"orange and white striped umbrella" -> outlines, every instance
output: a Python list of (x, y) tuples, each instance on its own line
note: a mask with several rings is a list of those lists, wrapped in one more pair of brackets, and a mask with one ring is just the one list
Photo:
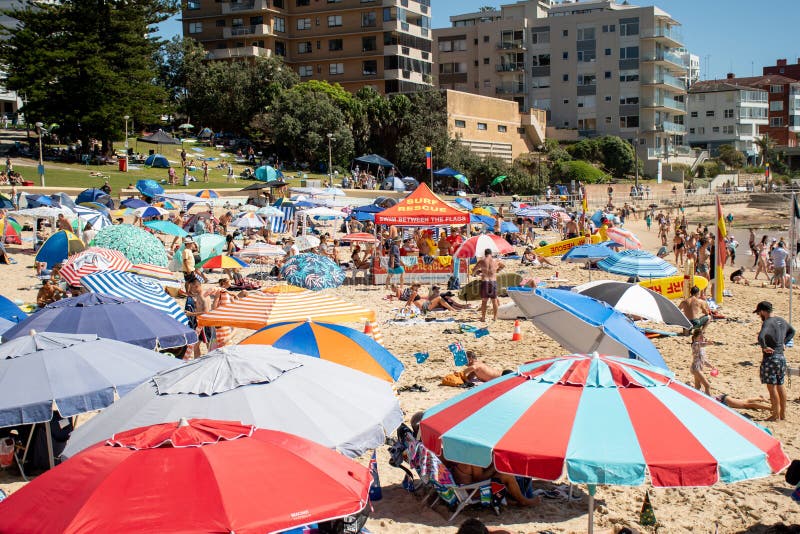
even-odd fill
[(363, 307), (322, 292), (316, 292), (293, 286), (279, 285), (249, 295), (226, 306), (222, 306), (198, 317), (198, 325), (203, 326), (229, 326), (256, 330), (271, 324), (282, 322), (309, 320), (335, 323), (354, 322), (366, 320), (375, 321), (375, 312)]
[(76, 286), (80, 285), (81, 278), (90, 274), (106, 270), (117, 270), (124, 271), (130, 269), (132, 265), (122, 253), (118, 251), (99, 247), (90, 247), (79, 253), (72, 256), (66, 260), (60, 271), (62, 277), (66, 280), (69, 285)]

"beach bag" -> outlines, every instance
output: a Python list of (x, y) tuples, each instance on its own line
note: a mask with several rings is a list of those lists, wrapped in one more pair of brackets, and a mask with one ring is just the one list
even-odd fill
[(8, 467), (12, 465), (14, 457), (14, 443), (13, 438), (7, 437), (0, 440), (0, 468)]
[(455, 387), (459, 387), (464, 384), (464, 380), (461, 373), (455, 372), (444, 376), (441, 382), (441, 385)]
[(447, 289), (452, 291), (453, 290), (459, 290), (461, 287), (460, 282), (457, 276), (451, 276), (448, 280), (447, 285)]

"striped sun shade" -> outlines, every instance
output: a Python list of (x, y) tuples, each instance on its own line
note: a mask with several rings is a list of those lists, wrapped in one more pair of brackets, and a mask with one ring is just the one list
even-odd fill
[(226, 306), (221, 307), (198, 317), (198, 325), (203, 326), (229, 326), (256, 330), (268, 325), (281, 322), (312, 320), (336, 323), (353, 322), (365, 320), (375, 321), (375, 312), (363, 307), (324, 293), (311, 291), (297, 287), (281, 285), (268, 288), (260, 292), (253, 293)]
[(79, 285), (82, 277), (98, 272), (108, 270), (113, 270), (124, 271), (130, 268), (131, 264), (121, 252), (114, 250), (98, 247), (91, 247), (83, 251), (70, 257), (64, 264), (60, 272), (62, 277), (71, 285)]

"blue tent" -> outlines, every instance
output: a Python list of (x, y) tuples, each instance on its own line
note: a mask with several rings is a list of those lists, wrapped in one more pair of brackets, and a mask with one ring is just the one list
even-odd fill
[(518, 227), (513, 223), (509, 221), (505, 221), (501, 223), (500, 231), (504, 233), (509, 232), (518, 232), (520, 231)]
[(283, 176), (282, 172), (270, 166), (266, 165), (257, 168), (254, 172), (254, 175), (257, 180), (265, 182), (275, 181)]
[(356, 218), (356, 220), (361, 221), (369, 220), (374, 221), (374, 215), (384, 210), (385, 208), (372, 204), (369, 205), (361, 206), (353, 209), (351, 213), (352, 217)]
[(11, 300), (4, 296), (0, 295), (0, 318), (16, 323), (20, 322), (27, 318), (28, 315), (24, 312)]
[(152, 154), (147, 157), (145, 161), (145, 165), (155, 168), (169, 168), (170, 165), (166, 157), (160, 154)]
[(30, 194), (26, 194), (25, 198), (27, 202), (27, 208), (34, 208), (44, 206), (53, 206), (53, 200), (49, 196), (45, 195)]
[(85, 190), (78, 195), (75, 202), (79, 204), (87, 202), (96, 202), (105, 206), (111, 209), (115, 208), (114, 202), (110, 195), (99, 189), (92, 188)]

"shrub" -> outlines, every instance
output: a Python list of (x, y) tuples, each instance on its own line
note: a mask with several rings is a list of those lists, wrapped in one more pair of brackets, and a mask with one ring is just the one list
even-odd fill
[(573, 161), (564, 161), (554, 166), (552, 176), (555, 180), (559, 180), (563, 182), (568, 182), (572, 180), (579, 181), (586, 183), (598, 183), (606, 181), (610, 177), (597, 168), (586, 162), (577, 160)]

